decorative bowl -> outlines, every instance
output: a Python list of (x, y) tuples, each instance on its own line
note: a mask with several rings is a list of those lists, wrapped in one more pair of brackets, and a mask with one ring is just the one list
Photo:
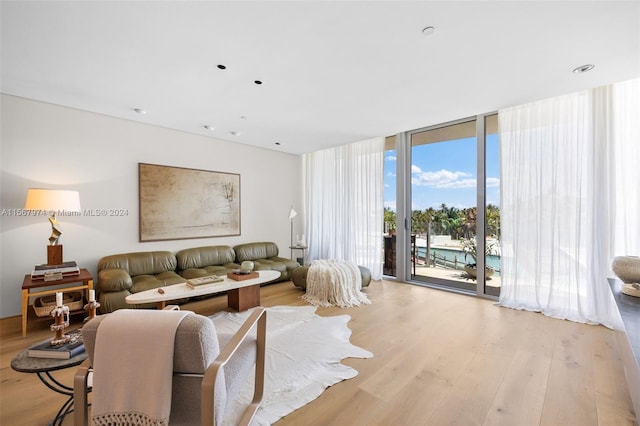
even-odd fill
[(640, 297), (640, 256), (617, 256), (612, 260), (611, 267), (612, 270), (619, 279), (623, 282), (622, 289), (622, 293), (632, 296)]

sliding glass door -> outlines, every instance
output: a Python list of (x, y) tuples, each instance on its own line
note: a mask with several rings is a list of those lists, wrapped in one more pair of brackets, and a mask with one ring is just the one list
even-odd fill
[(500, 257), (499, 162), (497, 126), (497, 114), (479, 116), (408, 132), (388, 141), (385, 163), (385, 267), (384, 274), (415, 282), (448, 287), (484, 295), (498, 296), (500, 288)]
[(411, 210), (411, 279), (470, 290), (475, 290), (475, 277), (471, 276), (472, 269), (466, 265), (476, 264), (472, 243), (476, 239), (477, 158), (476, 119), (472, 119), (440, 127), (410, 132), (411, 154)]

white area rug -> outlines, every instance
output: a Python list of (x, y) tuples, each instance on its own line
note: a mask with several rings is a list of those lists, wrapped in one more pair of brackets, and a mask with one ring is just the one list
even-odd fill
[[(267, 337), (265, 395), (262, 404), (254, 418), (253, 425), (269, 425), (318, 397), (328, 387), (343, 380), (357, 376), (358, 372), (352, 368), (341, 364), (341, 360), (348, 357), (363, 358), (372, 358), (373, 354), (350, 343), (351, 330), (346, 326), (351, 316), (345, 315), (329, 317), (321, 317), (315, 314), (316, 308), (312, 306), (279, 306), (267, 308)], [(218, 329), (226, 331), (236, 331), (247, 316), (249, 312), (233, 313), (222, 312), (211, 316)], [(253, 373), (245, 390), (236, 403), (238, 415), (250, 402), (253, 390)]]

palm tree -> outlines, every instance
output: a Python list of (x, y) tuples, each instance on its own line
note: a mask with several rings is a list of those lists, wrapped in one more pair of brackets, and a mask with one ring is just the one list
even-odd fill
[(384, 231), (387, 232), (394, 231), (396, 228), (396, 212), (392, 210), (388, 207), (384, 207)]

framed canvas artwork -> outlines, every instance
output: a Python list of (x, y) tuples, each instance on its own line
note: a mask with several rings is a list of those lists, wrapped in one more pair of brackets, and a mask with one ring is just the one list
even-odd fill
[(141, 242), (152, 241), (229, 236), (240, 235), (240, 174), (139, 163), (139, 225)]

